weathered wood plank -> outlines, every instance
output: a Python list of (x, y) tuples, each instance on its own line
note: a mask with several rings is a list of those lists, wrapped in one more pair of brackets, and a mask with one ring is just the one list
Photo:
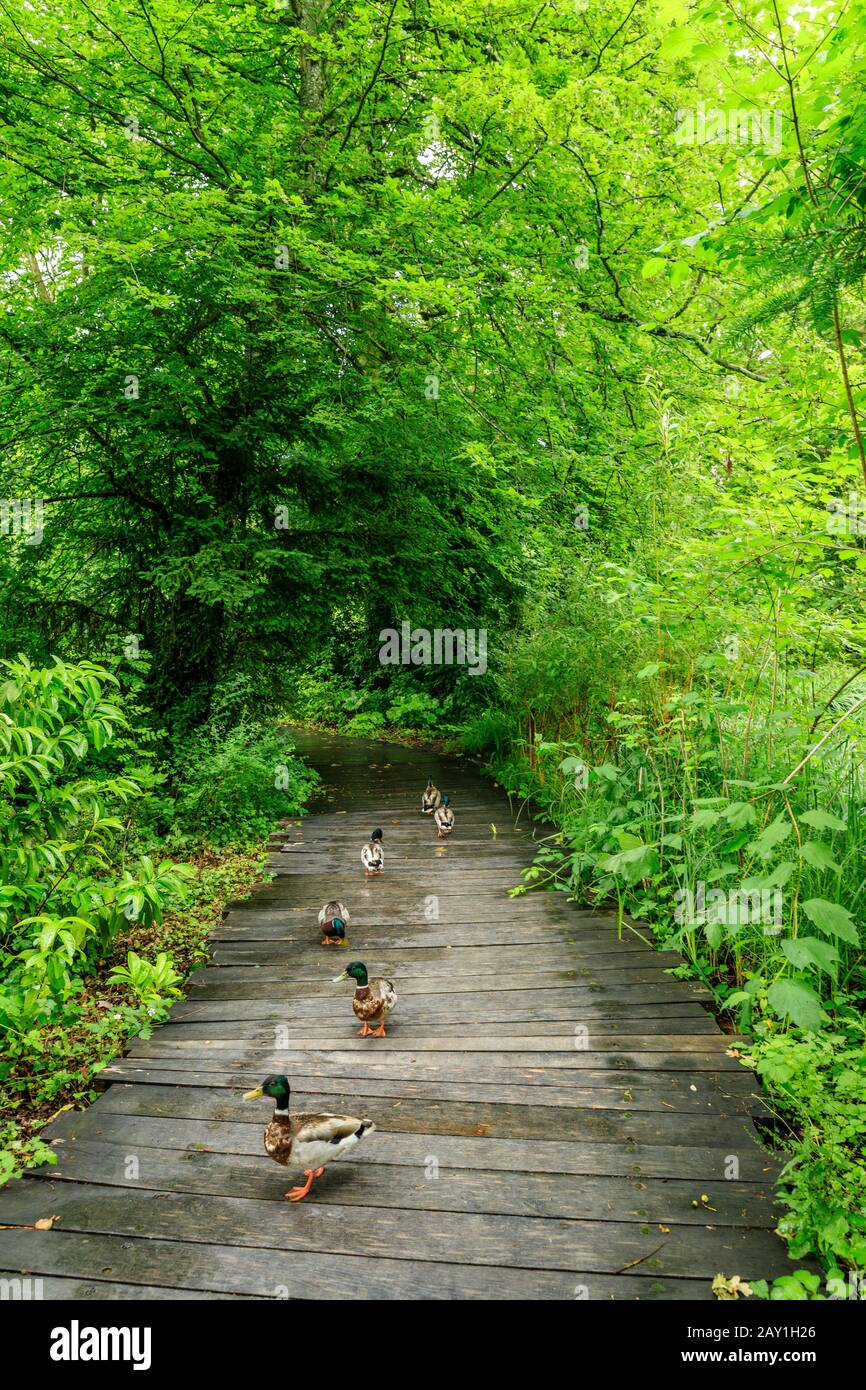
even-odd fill
[[(31, 1296), (41, 1300), (109, 1301), (139, 1300), (156, 1301), (173, 1301), (178, 1297), (175, 1289), (153, 1285), (118, 1283), (103, 1279), (90, 1279), (38, 1275), (29, 1279), (31, 1289), (25, 1297), (29, 1300)], [(255, 1295), (216, 1291), (184, 1289), (184, 1301), (250, 1301)], [(14, 1287), (21, 1276), (17, 1270), (0, 1270), (0, 1280)], [(8, 1296), (11, 1302), (19, 1296), (13, 1292)]]
[(109, 1277), (122, 1281), (133, 1297), (146, 1297), (142, 1290), (152, 1281), (187, 1298), (189, 1289), (215, 1295), (238, 1293), (261, 1299), (338, 1300), (354, 1299), (544, 1301), (581, 1298), (653, 1301), (712, 1299), (709, 1280), (661, 1277), (657, 1272), (612, 1276), (582, 1270), (578, 1273), (464, 1265), (386, 1258), (372, 1262), (361, 1254), (338, 1255), (293, 1251), (289, 1260), (285, 1251), (216, 1243), (206, 1244), (178, 1240), (64, 1232), (56, 1228), (47, 1240), (43, 1231), (0, 1231), (0, 1249), (14, 1272), (23, 1267), (38, 1275), (62, 1277), (70, 1271), (99, 1285)]
[[(484, 1066), (480, 1063), (463, 1065), (458, 1075), (447, 1066), (420, 1063), (411, 1067), (411, 1073), (403, 1078), (381, 1053), (378, 1060), (353, 1059), (351, 1064), (333, 1062), (328, 1054), (304, 1053), (297, 1071), (321, 1077), (357, 1081), (395, 1077), (403, 1081), (461, 1082), (496, 1089), (509, 1084), (525, 1086), (538, 1092), (537, 1104), (545, 1104), (547, 1088), (558, 1090), (565, 1086), (609, 1088), (614, 1087), (633, 1092), (646, 1086), (650, 1077), (655, 1079), (660, 1096), (694, 1090), (698, 1094), (736, 1098), (750, 1096), (755, 1086), (744, 1073), (640, 1071), (571, 1072), (564, 1069), (547, 1070), (543, 1067)], [(228, 1070), (218, 1065), (181, 1063), (176, 1057), (143, 1059), (127, 1058), (108, 1065), (100, 1075), (107, 1084), (116, 1081), (145, 1083), (150, 1080), (182, 1086), (215, 1085), (243, 1092), (261, 1081), (264, 1072), (260, 1064), (247, 1070)]]
[[(366, 942), (363, 957), (371, 975), (386, 973), (395, 979), (426, 980), (444, 984), (455, 975), (491, 975), (498, 980), (510, 978), (516, 971), (532, 982), (537, 975), (556, 971), (561, 978), (590, 983), (596, 980), (606, 986), (616, 983), (653, 983), (674, 966), (675, 956), (652, 961), (630, 960), (607, 955), (600, 957), (582, 957), (571, 952), (567, 945), (534, 948), (538, 957), (525, 965), (526, 949), (479, 952), (448, 946), (435, 950), (387, 949), (377, 943), (371, 950)], [(220, 969), (220, 979), (236, 980), (251, 979), (321, 981), (330, 968), (341, 969), (347, 959), (355, 958), (351, 937), (348, 941), (348, 956), (333, 954), (323, 960), (320, 931), (317, 939), (283, 944), (275, 950), (265, 947), (240, 950), (219, 946), (211, 963)]]
[[(728, 1112), (681, 1113), (569, 1108), (541, 1110), (476, 1103), (471, 1106), (427, 1100), (414, 1102), (401, 1098), (388, 1104), (381, 1099), (376, 1108), (378, 1133), (545, 1140), (557, 1143), (591, 1142), (719, 1147), (735, 1135), (741, 1141), (749, 1136), (749, 1121), (745, 1118), (736, 1119)], [(65, 1144), (72, 1139), (94, 1139), (98, 1136), (112, 1143), (123, 1143), (124, 1122), (119, 1116), (130, 1112), (101, 1109), (88, 1116), (65, 1117), (57, 1137)], [(208, 1132), (202, 1125), (213, 1127), (213, 1118), (200, 1123), (190, 1117), (162, 1119), (151, 1112), (137, 1112), (142, 1119), (162, 1120), (153, 1132), (161, 1137), (148, 1142), (157, 1146), (168, 1144), (165, 1135), (172, 1135), (169, 1147), (187, 1148)], [(357, 1104), (348, 1094), (327, 1097), (324, 1093), (296, 1093), (295, 1104), (302, 1110), (314, 1105), (327, 1111)], [(235, 1115), (219, 1124), (239, 1124), (243, 1130), (253, 1127), (250, 1152), (259, 1153), (259, 1121), (237, 1119)], [(364, 1152), (371, 1161), (379, 1161), (380, 1142), (365, 1145)], [(129, 1134), (151, 1132), (130, 1122), (126, 1130)], [(532, 1161), (547, 1152), (533, 1148), (528, 1153)]]
[[(136, 1064), (166, 1061), (176, 1068), (183, 1065), (200, 1074), (206, 1071), (232, 1068), (249, 1075), (287, 1072), (296, 1066), (317, 1067), (320, 1063), (343, 1067), (344, 1074), (352, 1074), (354, 1065), (367, 1066), (366, 1056), (374, 1056), (373, 1066), (386, 1065), (391, 1074), (406, 1075), (425, 1073), (470, 1077), (496, 1076), (511, 1069), (512, 1061), (517, 1071), (560, 1071), (576, 1077), (586, 1074), (604, 1077), (607, 1084), (616, 1076), (639, 1075), (650, 1069), (667, 1075), (676, 1072), (688, 1078), (706, 1073), (739, 1075), (735, 1062), (712, 1051), (691, 1055), (648, 1052), (625, 1053), (567, 1052), (527, 1052), (504, 1054), (418, 1053), (400, 1049), (398, 1038), (366, 1041), (370, 1045), (361, 1051), (282, 1048), (275, 1050), (246, 1050), (239, 1054), (225, 1053), (183, 1052), (155, 1040), (140, 1044), (140, 1050), (125, 1060)], [(112, 1066), (99, 1075), (111, 1074)]]
[[(699, 1194), (693, 1181), (677, 1179), (641, 1179), (578, 1175), (566, 1184), (560, 1174), (525, 1172), (516, 1184), (508, 1171), (453, 1168), (440, 1164), (437, 1152), (431, 1152), (420, 1169), (384, 1163), (365, 1163), (356, 1169), (337, 1165), (329, 1172), (327, 1184), (314, 1184), (309, 1200), (343, 1205), (519, 1215), (705, 1226), (709, 1219), (716, 1227), (749, 1225), (770, 1228), (778, 1221), (767, 1184), (704, 1181)], [(261, 1162), (261, 1155), (225, 1154), (210, 1150), (145, 1148), (136, 1157), (136, 1176), (131, 1178), (128, 1144), (81, 1140), (69, 1144), (59, 1153), (57, 1166), (39, 1172), (51, 1180), (98, 1184), (140, 1190), (183, 1192), (229, 1197), (242, 1193), (245, 1198), (282, 1202), (289, 1179), (275, 1168)]]
[[(353, 1052), (363, 1056), (381, 1050), (388, 1053), (411, 1045), (412, 1053), (427, 1052), (469, 1053), (473, 1055), (519, 1053), (563, 1053), (567, 1058), (586, 1057), (588, 1067), (599, 1051), (616, 1048), (617, 1054), (656, 1051), (662, 1055), (658, 1064), (665, 1070), (682, 1069), (682, 1059), (672, 1063), (672, 1054), (684, 1054), (689, 1059), (717, 1056), (717, 1050), (711, 1047), (714, 1038), (703, 1035), (651, 1035), (595, 1034), (589, 1027), (578, 1036), (465, 1036), (453, 1029), (440, 1036), (419, 1032), (415, 1034), (391, 1021), (388, 1035), (381, 1039), (358, 1038), (356, 1034), (357, 1024), (353, 1017), (343, 1030), (307, 1038), (303, 1027), (285, 1030), (292, 1052), (317, 1051)], [(202, 1040), (187, 1037), (187, 1026), (165, 1027), (154, 1039), (136, 1041), (128, 1051), (132, 1057), (168, 1055), (178, 1049), (190, 1056), (201, 1057), (205, 1053), (231, 1054), (246, 1061), (256, 1051), (274, 1053), (273, 1029), (264, 1029), (252, 1038), (227, 1037)]]
[[(426, 1020), (394, 1021), (392, 1025), (404, 1042), (411, 1041), (414, 1047), (421, 1038), (446, 1038), (454, 1035), (464, 1040), (523, 1039), (540, 1036), (546, 1039), (569, 1038), (569, 1046), (575, 1046), (575, 1024), (570, 1020), (510, 1020), (483, 1023), (474, 1021), (453, 1022), (434, 1017)], [(162, 1028), (159, 1036), (167, 1041), (238, 1039), (274, 1037), (276, 1021), (236, 1021), (206, 1023), (173, 1020)], [(643, 1019), (632, 1026), (639, 1027), (643, 1046), (655, 1048), (658, 1036), (699, 1038), (706, 1046), (707, 1035), (718, 1036), (718, 1030), (713, 1020), (707, 1015), (703, 1018)], [(300, 1021), (294, 1026), (298, 1034), (315, 1041), (312, 1045), (319, 1046), (322, 1038), (333, 1038), (336, 1026), (346, 1024), (344, 1010), (321, 1019), (311, 1018)], [(589, 1028), (593, 1035), (622, 1040), (624, 1023), (607, 1019), (591, 1020)], [(345, 1030), (341, 1029), (341, 1036), (345, 1041)]]
[[(444, 995), (414, 998), (412, 1006), (413, 1022), (440, 1022), (446, 1024), (461, 1022), (543, 1022), (553, 1020), (567, 1021), (572, 1027), (577, 1019), (589, 1023), (607, 1021), (621, 1028), (629, 1022), (644, 1027), (645, 1020), (652, 1019), (662, 1023), (670, 1019), (705, 1020), (710, 1017), (700, 1003), (686, 1000), (650, 1001), (639, 1005), (605, 996), (581, 1001), (579, 1008), (550, 999), (550, 991), (539, 997), (530, 991), (494, 991), (473, 995)], [(248, 1020), (286, 1023), (286, 1005), (277, 997), (270, 999), (195, 1000), (179, 1003), (172, 1009), (171, 1022)], [(335, 994), (332, 998), (294, 999), (291, 1006), (292, 1018), (323, 1022), (343, 1016), (344, 998)], [(717, 1028), (713, 1026), (708, 1031), (718, 1034)]]
[[(704, 1228), (674, 1225), (666, 1235), (655, 1226), (632, 1222), (584, 1221), (488, 1214), (414, 1211), (410, 1221), (401, 1210), (318, 1203), (289, 1204), (235, 1197), (225, 1198), (165, 1192), (155, 1201), (153, 1194), (88, 1184), (26, 1181), (9, 1188), (4, 1205), (10, 1218), (33, 1223), (44, 1212), (46, 1200), (66, 1231), (135, 1236), (146, 1230), (152, 1237), (202, 1243), (363, 1256), (373, 1260), (407, 1259), (567, 1272), (621, 1273), (633, 1260), (644, 1260), (651, 1272), (672, 1277), (696, 1277), (704, 1271), (707, 1254)], [(713, 1246), (722, 1265), (736, 1268), (746, 1280), (785, 1268), (778, 1239), (764, 1229), (725, 1227), (713, 1230)]]
[[(522, 1107), (538, 1127), (560, 1122), (545, 1118), (559, 1109), (645, 1111), (690, 1114), (750, 1114), (756, 1102), (747, 1091), (725, 1095), (715, 1088), (674, 1085), (650, 1073), (637, 1088), (574, 1085), (535, 1087), (498, 1082), (494, 1084), (458, 1081), (451, 1078), (433, 1080), (364, 1076), (328, 1076), (319, 1068), (314, 1076), (293, 1072), (293, 1085), (297, 1103), (307, 1106), (308, 1102), (297, 1097), (322, 1094), (326, 1110), (345, 1108), (345, 1097), (368, 1098), (378, 1118), (390, 1114), (392, 1103), (411, 1116), (414, 1101), (424, 1102), (419, 1113), (435, 1117), (440, 1101), (469, 1102), (483, 1115), (496, 1114), (501, 1107)], [(96, 1109), (125, 1113), (176, 1116), (228, 1121), (239, 1119), (236, 1092), (218, 1072), (200, 1080), (188, 1074), (141, 1069), (133, 1080), (113, 1083), (98, 1100)], [(178, 1084), (176, 1077), (185, 1077), (189, 1084)]]
[[(546, 1003), (592, 1003), (599, 996), (624, 1004), (653, 1002), (660, 1003), (709, 997), (705, 988), (692, 982), (673, 980), (661, 975), (663, 983), (569, 984), (566, 972), (508, 978), (508, 988), (501, 987), (495, 976), (456, 976), (449, 978), (447, 991), (440, 989), (435, 979), (408, 979), (403, 982), (402, 995), (422, 995), (438, 997), (448, 994), (489, 992), (508, 1002), (515, 995), (544, 992)], [(190, 984), (193, 999), (320, 998), (334, 997), (334, 985), (323, 969), (323, 981), (294, 981), (290, 979), (269, 980), (263, 972), (250, 971), (253, 978), (234, 981), (224, 979), (224, 970), (215, 968), (199, 972)]]

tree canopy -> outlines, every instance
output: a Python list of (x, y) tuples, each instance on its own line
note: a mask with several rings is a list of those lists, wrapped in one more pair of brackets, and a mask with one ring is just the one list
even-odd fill
[[(4, 555), (7, 644), (94, 650), (138, 635), (158, 707), (206, 712), (216, 681), (239, 660), (273, 677), (334, 631), (354, 647), (396, 615), (507, 630), (554, 565), (562, 583), (594, 546), (627, 553), (661, 508), (674, 519), (685, 489), (760, 493), (760, 506), (816, 505), (821, 488), (856, 486), (859, 309), (849, 300), (862, 275), (862, 7), (825, 8), (782, 24), (762, 5), (411, 4), (67, 3), (60, 7), (4, 0), (0, 220), (3, 226), (3, 491), (44, 500), (44, 542)], [(575, 507), (588, 508), (588, 530), (575, 527)]]

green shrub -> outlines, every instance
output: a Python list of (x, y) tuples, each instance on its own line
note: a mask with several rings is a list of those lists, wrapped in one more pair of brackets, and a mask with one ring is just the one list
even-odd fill
[(439, 699), (423, 691), (400, 693), (387, 707), (386, 716), (389, 724), (394, 728), (431, 734), (442, 730), (444, 723), (445, 707)]
[(866, 1269), (866, 1030), (862, 1021), (849, 1020), (847, 1028), (818, 1033), (794, 1031), (764, 1040), (754, 1048), (751, 1060), (771, 1091), (774, 1106), (785, 1126), (785, 1145), (790, 1155), (781, 1176), (777, 1195), (787, 1209), (779, 1228), (794, 1259), (817, 1254), (832, 1271), (838, 1267)]
[(470, 720), (462, 729), (460, 739), (463, 750), (471, 756), (486, 756), (501, 766), (506, 756), (509, 745), (515, 738), (516, 728), (513, 719), (503, 710), (494, 709), (486, 711)]
[(358, 713), (341, 726), (343, 732), (348, 735), (358, 737), (375, 737), (381, 733), (385, 725), (385, 718), (383, 714), (375, 710), (370, 710)]
[(183, 978), (174, 968), (170, 958), (165, 952), (158, 952), (152, 963), (131, 950), (127, 953), (126, 966), (115, 966), (107, 980), (108, 986), (118, 985), (128, 991), (137, 1003), (145, 1007), (152, 1017), (166, 1017), (168, 1000), (179, 997), (180, 992), (177, 987)]
[(0, 687), (0, 979), (0, 1029), (25, 1030), (56, 1015), (105, 953), (116, 934), (132, 920), (145, 925), (160, 918), (165, 900), (182, 892), (189, 870), (166, 860), (156, 863), (148, 855), (134, 860), (126, 850), (127, 822), (118, 813), (145, 795), (143, 785), (134, 777), (105, 775), (93, 759), (128, 722), (120, 706), (105, 698), (105, 687), (117, 687), (109, 673), (89, 663), (36, 668), (23, 658), (2, 664), (3, 683)]
[(172, 824), (167, 837), (168, 844), (206, 844), (222, 846), (235, 841), (250, 841), (266, 835), (283, 816), (298, 814), (319, 781), (316, 774), (294, 756), (294, 745), (285, 731), (247, 722), (226, 730), (214, 721), (176, 750), (173, 784)]
[(28, 1137), (22, 1134), (19, 1127), (13, 1120), (0, 1126), (0, 1188), (27, 1168), (45, 1164), (57, 1164), (57, 1153), (36, 1136)]

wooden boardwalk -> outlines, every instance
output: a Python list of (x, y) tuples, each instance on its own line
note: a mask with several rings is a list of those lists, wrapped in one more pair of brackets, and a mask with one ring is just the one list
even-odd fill
[[(571, 907), (557, 894), (507, 895), (532, 857), (531, 825), (514, 821), (507, 799), (467, 765), (388, 745), (316, 735), (302, 739), (329, 786), (317, 809), (272, 842), (275, 879), (230, 912), (216, 935), (215, 956), (166, 1023), (103, 1073), (107, 1089), (87, 1112), (65, 1114), (50, 1128), (59, 1161), (0, 1192), (0, 1224), (59, 1217), (52, 1231), (0, 1230), (0, 1271), (41, 1276), (46, 1297), (130, 1298), (521, 1299), (707, 1299), (715, 1273), (770, 1278), (791, 1268), (772, 1226), (773, 1161), (756, 1142), (754, 1081), (727, 1052), (729, 1043), (703, 1006), (703, 989), (666, 973), (678, 958), (654, 952), (629, 931), (619, 941), (611, 918)], [(241, 1103), (241, 1092), (282, 1070), (291, 1077), (293, 1107), (345, 1110), (373, 1117), (378, 1129), (350, 1158), (328, 1170), (303, 1203), (286, 1203), (287, 1175), (261, 1150), (268, 1105)], [(383, 1040), (357, 1038), (349, 985), (329, 981), (352, 958), (395, 980), (400, 1001)], [(428, 772), (452, 797), (458, 828), (443, 851), (418, 799)], [(321, 948), (315, 912), (330, 897), (343, 898), (352, 913), (349, 949)], [(375, 824), (385, 831), (386, 874), (365, 882), (359, 863), (360, 846)]]

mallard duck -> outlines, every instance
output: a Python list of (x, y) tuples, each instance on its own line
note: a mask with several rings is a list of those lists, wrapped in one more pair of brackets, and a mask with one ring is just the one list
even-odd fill
[(427, 786), (421, 797), (422, 814), (432, 814), (440, 804), (441, 797), (440, 793), (433, 783), (432, 778), (428, 778)]
[(384, 868), (384, 857), (382, 845), (383, 832), (380, 828), (376, 828), (372, 832), (369, 842), (364, 845), (361, 854), (361, 859), (364, 869), (365, 877), (382, 872)]
[[(369, 979), (366, 967), (362, 962), (351, 962), (342, 974), (334, 979), (334, 983), (347, 979), (353, 979), (356, 983), (353, 1005), (355, 1016), (363, 1022), (357, 1036), (368, 1036), (385, 1037), (385, 1019), (395, 1006), (397, 1001), (396, 991), (391, 981), (380, 978)], [(370, 1022), (378, 1022), (379, 1026), (374, 1030), (369, 1027)]]
[(343, 945), (347, 944), (345, 929), (347, 924), (350, 920), (350, 914), (341, 902), (333, 900), (324, 905), (318, 915), (318, 921), (323, 933), (322, 945), (338, 944)]
[(370, 1119), (351, 1116), (323, 1113), (300, 1113), (289, 1116), (290, 1086), (286, 1075), (271, 1075), (258, 1087), (242, 1096), (245, 1101), (270, 1096), (276, 1101), (273, 1116), (264, 1133), (264, 1147), (269, 1156), (281, 1165), (306, 1174), (306, 1185), (293, 1187), (285, 1195), (289, 1200), (299, 1201), (307, 1196), (314, 1178), (321, 1176), (326, 1166), (340, 1158), (376, 1127)]
[(434, 814), (434, 818), (437, 828), (437, 834), (440, 839), (446, 837), (452, 832), (454, 824), (454, 814), (449, 805), (449, 797), (446, 793), (442, 798), (441, 803), (437, 808)]

